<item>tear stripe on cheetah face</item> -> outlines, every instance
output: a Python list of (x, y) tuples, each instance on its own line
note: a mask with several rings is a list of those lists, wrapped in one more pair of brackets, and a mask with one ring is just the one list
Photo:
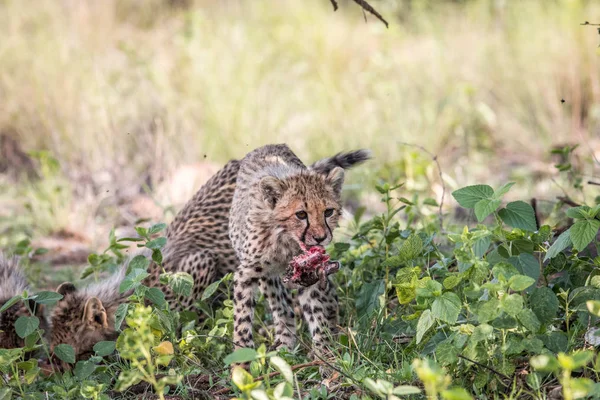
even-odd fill
[[(24, 290), (30, 291), (27, 281), (19, 265), (19, 261), (17, 257), (9, 258), (0, 251), (0, 308), (14, 296), (22, 294)], [(25, 342), (17, 334), (14, 325), (17, 319), (22, 316), (31, 316), (29, 310), (23, 302), (18, 302), (0, 314), (0, 347), (5, 349), (23, 347)], [(28, 304), (30, 309), (34, 310), (35, 314), (40, 319), (40, 328), (48, 333), (48, 325), (47, 320), (44, 314), (44, 306), (37, 304), (31, 299)]]
[[(288, 291), (281, 283), (280, 275), (285, 269), (291, 258), (300, 253), (300, 243), (310, 246), (325, 246), (331, 241), (341, 213), (340, 195), (344, 179), (344, 169), (369, 159), (369, 152), (362, 150), (338, 155), (319, 161), (307, 168), (287, 146), (282, 144), (265, 146), (251, 152), (242, 160), (232, 205), (230, 220), (230, 235), (233, 246), (240, 261), (240, 266), (234, 274), (234, 341), (237, 347), (252, 347), (252, 322), (254, 310), (253, 298), (256, 287), (260, 287), (269, 303), (275, 324), (276, 345), (293, 348), (295, 332), (294, 316)], [(309, 321), (309, 329), (317, 347), (325, 345), (316, 341), (325, 341), (324, 329), (328, 326), (327, 318), (333, 314), (337, 315), (337, 301), (329, 283), (325, 291), (312, 287), (305, 289), (300, 298), (305, 318)]]

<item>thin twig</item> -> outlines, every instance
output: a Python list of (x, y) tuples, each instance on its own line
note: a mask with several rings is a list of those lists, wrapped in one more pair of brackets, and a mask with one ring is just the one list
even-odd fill
[(534, 211), (535, 222), (536, 224), (536, 229), (539, 229), (540, 227), (540, 220), (538, 211), (537, 206), (537, 200), (536, 198), (532, 198), (531, 201), (531, 205)]
[(338, 6), (338, 5), (336, 1), (337, 0), (330, 0), (331, 3), (333, 7), (335, 13), (336, 10), (337, 12)]
[[(291, 367), (291, 370), (294, 371), (305, 368), (309, 367), (325, 365), (323, 361), (317, 360), (319, 361), (314, 361), (295, 365)], [(211, 394), (215, 395), (219, 395), (226, 394), (232, 390), (229, 388), (223, 388)], [(271, 379), (272, 378), (279, 375), (281, 373), (278, 371), (274, 371), (267, 375), (267, 378)], [(261, 381), (265, 379), (265, 377), (258, 377), (255, 381)]]
[(580, 205), (572, 200), (567, 196), (558, 196), (557, 199), (565, 204), (570, 206), (573, 207), (579, 207)]
[(463, 359), (472, 363), (488, 370), (507, 380), (511, 381), (511, 378), (504, 374), (494, 369), (493, 368), (470, 359), (462, 355), (458, 355), (458, 357)]
[(386, 28), (390, 28), (388, 23), (371, 5), (364, 0), (352, 0), (359, 5), (362, 9), (367, 11), (373, 15), (383, 23), (385, 24)]
[(590, 185), (593, 185), (600, 186), (600, 183), (598, 182), (590, 181), (586, 182)]
[(397, 142), (401, 145), (418, 148), (430, 156), (435, 163), (437, 167), (441, 185), (442, 185), (442, 193), (439, 208), (439, 212), (440, 230), (444, 231), (443, 230), (443, 214), (442, 210), (444, 202), (446, 190), (446, 187), (444, 182), (442, 170), (437, 156), (422, 146), (415, 144), (403, 142)]
[(586, 22), (579, 24), (581, 25), (596, 26), (600, 26), (600, 24), (590, 23), (588, 21), (584, 21)]

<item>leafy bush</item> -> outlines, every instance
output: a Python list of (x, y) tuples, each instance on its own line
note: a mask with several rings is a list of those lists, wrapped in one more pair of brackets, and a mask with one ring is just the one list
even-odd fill
[[(160, 289), (143, 286), (151, 259), (160, 264), (166, 239), (157, 235), (166, 227), (162, 224), (136, 228), (139, 237), (117, 239), (111, 231), (109, 247), (101, 254), (91, 254), (83, 276), (104, 274), (123, 261), (124, 242), (133, 242), (152, 251), (151, 257), (137, 256), (129, 263), (129, 271), (119, 290), (134, 290), (127, 303), (119, 307), (117, 325), (126, 322), (117, 342), (98, 342), (90, 359), (75, 363), (73, 349), (65, 345), (54, 350), (59, 360), (75, 365), (72, 371), (44, 376), (36, 360), (24, 358), (27, 351), (46, 351), (35, 317), (21, 317), (16, 324), (17, 333), (26, 339), (26, 348), (0, 351), (0, 368), (7, 377), (0, 395), (22, 398), (50, 393), (55, 397), (104, 399), (127, 394), (129, 388), (147, 384), (163, 399), (166, 394), (187, 398), (197, 389), (216, 395), (234, 393), (240, 399), (328, 399), (343, 394), (345, 398), (399, 398), (404, 396), (451, 399), (466, 399), (502, 392), (511, 397), (527, 396), (540, 397), (556, 386), (567, 398), (600, 397), (600, 359), (593, 351), (580, 349), (600, 344), (597, 326), (600, 315), (600, 259), (597, 255), (600, 224), (600, 205), (578, 206), (557, 213), (571, 220), (560, 234), (540, 222), (532, 206), (524, 201), (502, 202), (514, 183), (509, 183), (495, 189), (487, 185), (468, 186), (451, 193), (456, 202), (474, 214), (473, 226), (460, 226), (447, 219), (441, 229), (438, 202), (414, 195), (410, 200), (398, 195), (403, 185), (377, 185), (386, 211), (361, 222), (362, 209), (345, 230), (352, 232), (349, 240), (332, 244), (328, 252), (345, 266), (335, 277), (339, 287), (343, 329), (331, 359), (308, 362), (309, 338), (300, 332), (300, 348), (290, 352), (267, 352), (272, 339), (268, 334), (258, 338), (258, 350), (244, 349), (231, 353), (232, 303), (229, 297), (229, 275), (207, 287), (198, 305), (209, 317), (199, 325), (194, 312), (173, 312)], [(193, 287), (193, 277), (183, 273), (164, 273), (160, 280), (178, 294), (188, 295)], [(23, 299), (49, 305), (61, 297), (52, 291), (32, 294), (26, 293), (9, 301), (4, 307)], [(337, 386), (331, 393), (308, 383), (321, 376), (318, 368), (333, 372)], [(211, 376), (201, 389), (185, 386), (184, 379), (200, 375)], [(231, 363), (250, 362), (250, 370), (230, 369)], [(218, 293), (225, 299), (220, 307), (212, 307), (210, 301)], [(259, 307), (257, 321), (268, 321), (264, 310)], [(25, 242), (22, 251), (34, 252)]]

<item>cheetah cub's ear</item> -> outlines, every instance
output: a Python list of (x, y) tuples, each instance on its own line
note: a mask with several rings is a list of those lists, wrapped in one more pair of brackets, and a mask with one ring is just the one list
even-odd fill
[(333, 187), (335, 193), (339, 196), (341, 192), (345, 177), (345, 173), (343, 168), (339, 167), (335, 167), (328, 173), (326, 179), (327, 183)]
[(95, 329), (108, 328), (108, 324), (106, 311), (101, 301), (97, 297), (92, 297), (86, 301), (83, 314), (82, 321), (89, 327)]
[(286, 189), (285, 184), (282, 180), (272, 176), (265, 176), (260, 180), (259, 184), (259, 188), (265, 202), (273, 209), (278, 201), (282, 196)]
[(57, 287), (56, 291), (63, 296), (63, 300), (66, 295), (74, 292), (77, 290), (75, 286), (70, 282), (64, 282)]

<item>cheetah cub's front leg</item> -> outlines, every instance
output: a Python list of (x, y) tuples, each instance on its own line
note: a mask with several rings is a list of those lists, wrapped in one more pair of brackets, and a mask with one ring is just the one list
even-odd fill
[(254, 346), (252, 331), (252, 326), (255, 304), (254, 298), (259, 279), (251, 273), (253, 268), (242, 264), (239, 269), (235, 271), (233, 280), (234, 312), (234, 341), (235, 349)]
[(295, 347), (295, 334), (296, 330), (295, 321), (295, 317), (292, 305), (292, 300), (289, 292), (284, 286), (279, 276), (268, 278), (262, 278), (260, 282), (260, 288), (269, 305), (275, 327), (275, 338), (274, 349), (285, 347), (291, 350)]
[(291, 306), (292, 302), (289, 293), (282, 283), (279, 277), (262, 277), (256, 276), (256, 269), (260, 270), (261, 266), (247, 267), (242, 266), (234, 275), (234, 341), (236, 349), (244, 347), (253, 347), (253, 333), (252, 329), (255, 305), (254, 297), (256, 292), (257, 282), (259, 282), (261, 290), (268, 302), (275, 325), (275, 349), (286, 347), (291, 350), (295, 344), (295, 316)]

